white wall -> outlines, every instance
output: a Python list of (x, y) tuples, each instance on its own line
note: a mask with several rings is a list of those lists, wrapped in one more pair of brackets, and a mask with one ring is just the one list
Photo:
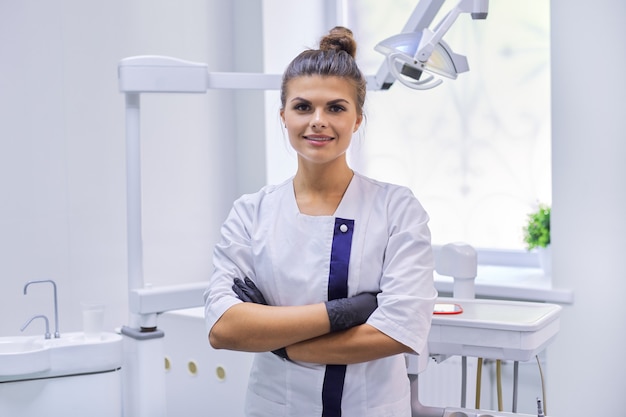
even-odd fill
[(624, 391), (623, 374), (626, 370), (626, 357), (623, 353), (626, 316), (623, 308), (626, 291), (626, 187), (624, 181), (626, 177), (626, 120), (623, 101), (626, 96), (626, 49), (622, 46), (626, 35), (626, 3), (621, 0), (574, 1), (568, 0), (551, 0), (552, 23), (553, 173), (553, 279), (556, 286), (575, 290), (575, 303), (563, 309), (560, 332), (553, 346), (548, 349), (548, 411), (551, 416), (604, 416), (624, 414), (623, 397)]
[[(98, 301), (107, 305), (106, 326), (111, 329), (127, 323), (124, 98), (117, 88), (117, 63), (124, 57), (138, 55), (168, 55), (209, 64), (210, 71), (262, 71), (260, 5), (243, 1), (189, 0), (182, 2), (144, 0), (83, 1), (79, 0), (5, 0), (0, 3), (0, 289), (0, 336), (19, 334), (19, 326), (34, 314), (47, 314), (52, 322), (52, 288), (32, 286), (26, 296), (21, 291), (27, 280), (54, 279), (59, 287), (60, 332), (80, 330), (80, 301)], [(258, 133), (252, 138), (246, 126), (264, 127), (263, 94), (213, 91), (201, 96), (143, 95), (142, 103), (145, 281), (160, 284), (206, 280), (210, 271), (211, 252), (221, 224), (234, 198), (243, 192), (255, 189), (265, 182), (264, 146)], [(237, 122), (242, 109), (255, 103), (262, 107), (245, 113), (244, 123)], [(43, 334), (43, 324), (34, 322), (25, 334)], [(246, 160), (245, 171), (238, 163)]]

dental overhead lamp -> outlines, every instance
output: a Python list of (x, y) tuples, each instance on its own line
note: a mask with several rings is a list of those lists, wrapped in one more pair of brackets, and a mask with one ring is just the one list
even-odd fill
[[(389, 89), (395, 78), (408, 88), (423, 90), (435, 87), (442, 83), (442, 79), (434, 76), (441, 76), (456, 80), (458, 74), (470, 70), (465, 56), (454, 53), (446, 42), (442, 39), (461, 13), (470, 13), (473, 19), (486, 19), (488, 11), (488, 0), (460, 0), (431, 31), (428, 27), (441, 7), (445, 0), (420, 1), (402, 32), (382, 41), (375, 46), (375, 50), (385, 55), (387, 59), (379, 71), (377, 81), (381, 89)], [(429, 73), (422, 79), (424, 71)]]

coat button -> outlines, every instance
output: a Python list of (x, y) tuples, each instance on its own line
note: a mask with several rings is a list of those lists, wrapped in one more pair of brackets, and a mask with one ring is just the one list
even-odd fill
[(348, 226), (345, 224), (341, 224), (339, 228), (341, 232), (346, 233), (348, 230)]

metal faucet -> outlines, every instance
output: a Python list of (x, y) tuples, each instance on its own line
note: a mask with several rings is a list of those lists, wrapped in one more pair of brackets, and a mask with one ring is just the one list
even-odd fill
[[(55, 329), (54, 338), (60, 338), (58, 319), (58, 309), (57, 292), (57, 288), (56, 283), (52, 280), (36, 280), (34, 281), (30, 281), (25, 284), (23, 292), (26, 296), (28, 286), (32, 284), (50, 282), (53, 286), (54, 294), (54, 309), (55, 325)], [(47, 322), (47, 317), (46, 320)]]
[(45, 335), (45, 339), (50, 339), (51, 336), (49, 330), (49, 323), (48, 318), (44, 315), (36, 315), (32, 317), (25, 323), (24, 323), (20, 329), (20, 331), (24, 331), (29, 324), (34, 320), (38, 318), (40, 318), (44, 319), (45, 323), (45, 330), (46, 328)]

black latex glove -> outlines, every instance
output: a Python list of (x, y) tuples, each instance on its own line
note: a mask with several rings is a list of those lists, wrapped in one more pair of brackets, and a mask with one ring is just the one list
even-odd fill
[(331, 332), (345, 330), (358, 325), (365, 323), (369, 317), (378, 307), (376, 293), (362, 293), (352, 297), (332, 300), (325, 303), (330, 322)]
[(252, 280), (245, 276), (244, 281), (238, 278), (234, 278), (234, 285), (231, 287), (238, 297), (240, 299), (245, 302), (250, 302), (265, 305), (269, 305), (261, 292)]
[[(245, 276), (244, 281), (238, 278), (234, 278), (234, 284), (232, 287), (238, 298), (245, 302), (250, 302), (258, 304), (267, 305), (268, 304), (260, 290), (256, 286), (252, 280)], [(285, 348), (280, 348), (271, 352), (284, 359), (289, 359)]]

